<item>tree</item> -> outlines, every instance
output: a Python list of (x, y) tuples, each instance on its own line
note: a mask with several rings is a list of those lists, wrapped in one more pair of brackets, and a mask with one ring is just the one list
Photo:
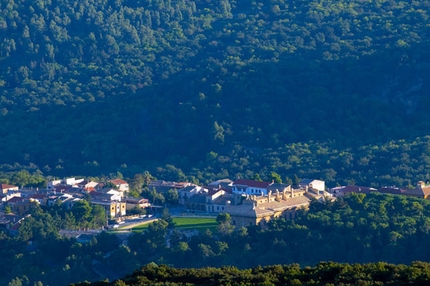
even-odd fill
[(142, 174), (135, 174), (132, 180), (129, 181), (129, 185), (131, 190), (137, 190), (135, 191), (140, 192), (142, 189), (144, 182), (144, 176), (143, 178)]
[(35, 220), (33, 218), (29, 217), (30, 218), (26, 218), (21, 224), (18, 231), (18, 238), (23, 241), (28, 241), (32, 239), (33, 239), (33, 225), (35, 224)]
[(76, 227), (76, 222), (75, 218), (73, 214), (73, 212), (66, 212), (64, 215), (64, 228), (67, 229), (75, 229)]
[(280, 175), (273, 171), (271, 173), (271, 179), (276, 183), (282, 183), (282, 180)]
[(215, 255), (215, 254), (212, 250), (211, 246), (206, 244), (200, 243), (199, 245), (198, 243), (198, 248), (197, 250), (199, 255), (205, 260)]
[(219, 213), (217, 216), (216, 220), (218, 224), (225, 223), (229, 223), (231, 222), (231, 218), (230, 214), (226, 213)]
[(258, 173), (255, 173), (254, 176), (253, 180), (254, 179), (256, 181), (263, 181)]
[(130, 215), (142, 215), (146, 214), (146, 209), (140, 207), (140, 206), (137, 205), (135, 206), (131, 209), (126, 212)]
[(129, 196), (133, 198), (140, 198), (140, 193), (138, 191), (131, 189), (133, 190), (131, 190), (127, 192), (127, 196)]
[(168, 223), (168, 228), (170, 229), (174, 229), (176, 225), (176, 223), (174, 222), (172, 217), (170, 213), (169, 212), (168, 208), (164, 208), (162, 212), (162, 214), (161, 219)]
[(220, 143), (224, 143), (224, 137), (225, 139), (224, 131), (225, 131), (222, 125), (219, 125), (218, 122), (215, 121), (213, 125), (213, 131), (212, 131), (214, 135), (214, 139), (215, 141), (219, 141)]
[(178, 191), (175, 189), (169, 189), (164, 196), (165, 198), (165, 202), (169, 204), (174, 205), (178, 204), (179, 196)]
[(8, 286), (22, 286), (29, 285), (30, 282), (27, 276), (23, 276), (20, 278), (17, 277), (13, 279), (8, 283)]
[(88, 201), (84, 200), (80, 200), (76, 202), (75, 202), (71, 210), (76, 220), (81, 227), (87, 227), (87, 220), (90, 216), (92, 209)]
[(148, 230), (145, 234), (146, 239), (149, 243), (149, 250), (154, 251), (157, 249), (161, 249), (165, 247), (166, 243), (165, 242), (165, 237), (167, 233), (168, 229), (168, 223), (161, 219), (156, 221), (155, 221), (148, 226)]
[(93, 228), (100, 227), (107, 225), (107, 216), (106, 211), (102, 206), (98, 205), (93, 205), (92, 207), (90, 217), (91, 215), (91, 221), (93, 225)]
[(226, 235), (230, 235), (234, 230), (235, 228), (231, 223), (231, 218), (230, 214), (226, 213), (219, 213), (216, 220), (218, 222), (218, 226), (217, 229), (220, 234), (226, 236)]
[(285, 184), (290, 185), (294, 184), (293, 183), (293, 181), (288, 177), (286, 177), (285, 180)]
[(151, 191), (145, 193), (148, 195), (148, 198), (151, 202), (151, 204), (156, 205), (163, 205), (165, 201), (165, 198), (163, 194), (162, 193), (158, 193), (154, 187)]
[(298, 186), (301, 180), (295, 173), (294, 175), (294, 185), (297, 186)]
[(30, 183), (31, 179), (31, 177), (30, 173), (26, 170), (22, 170), (14, 174), (12, 178), (12, 183), (21, 187), (22, 188)]
[(174, 251), (179, 253), (184, 254), (189, 251), (190, 251), (190, 249), (188, 243), (184, 241), (181, 241), (175, 246)]
[(109, 181), (107, 182), (106, 182), (104, 187), (107, 188), (113, 189), (117, 190), (118, 188), (115, 184)]

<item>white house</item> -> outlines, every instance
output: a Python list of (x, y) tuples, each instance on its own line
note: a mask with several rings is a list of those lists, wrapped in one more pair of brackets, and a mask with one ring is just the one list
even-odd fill
[(111, 196), (110, 197), (110, 200), (113, 201), (121, 201), (124, 196), (123, 192), (121, 191), (109, 188), (105, 188), (98, 191), (98, 193), (99, 193)]
[(69, 178), (65, 178), (63, 181), (66, 185), (71, 186), (78, 186), (76, 185), (84, 181), (84, 179)]
[(80, 183), (84, 181), (84, 179), (77, 179), (73, 177), (74, 178), (65, 178), (62, 180), (57, 180), (51, 181), (47, 183), (47, 187), (48, 189), (52, 189), (57, 186), (61, 185), (68, 186), (76, 186)]
[(238, 194), (253, 195), (257, 195), (261, 196), (263, 195), (267, 195), (267, 188), (274, 183), (251, 180), (239, 179), (233, 182), (232, 192)]
[(310, 179), (304, 179), (299, 182), (299, 187), (306, 188), (310, 189), (308, 190), (313, 190), (319, 192), (324, 192), (325, 190), (325, 182), (320, 180)]
[(118, 189), (120, 191), (124, 192), (128, 192), (129, 190), (129, 184), (125, 181), (121, 179), (116, 179), (108, 181), (115, 185)]

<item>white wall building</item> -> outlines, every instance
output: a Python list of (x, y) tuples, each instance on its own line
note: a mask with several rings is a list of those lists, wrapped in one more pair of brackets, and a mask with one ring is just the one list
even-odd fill
[(259, 181), (240, 179), (238, 179), (233, 183), (232, 192), (237, 194), (252, 195), (257, 195), (261, 196), (263, 195), (267, 195), (268, 192), (267, 189), (272, 183)]

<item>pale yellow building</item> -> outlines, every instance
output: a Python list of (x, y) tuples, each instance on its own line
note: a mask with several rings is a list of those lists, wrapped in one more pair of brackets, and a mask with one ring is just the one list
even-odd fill
[(308, 206), (313, 198), (317, 199), (321, 197), (304, 189), (295, 189), (289, 188), (279, 192), (280, 191), (272, 192), (270, 190), (267, 196), (255, 196), (249, 195), (239, 204), (235, 205), (231, 203), (226, 205), (225, 212), (230, 214), (233, 224), (237, 228), (258, 225), (264, 228), (269, 221), (273, 219), (282, 218), (288, 220), (294, 219), (299, 208), (308, 207)]
[(106, 210), (108, 217), (112, 219), (126, 215), (126, 202), (114, 201), (91, 201), (92, 204), (96, 204), (101, 206)]

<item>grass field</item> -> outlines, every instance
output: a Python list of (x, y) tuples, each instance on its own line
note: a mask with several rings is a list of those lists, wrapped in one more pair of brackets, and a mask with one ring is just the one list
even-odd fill
[[(217, 223), (215, 218), (211, 218), (189, 217), (176, 217), (172, 219), (176, 224), (176, 228), (179, 229), (190, 229), (188, 230), (196, 229), (203, 232), (207, 229), (210, 229), (211, 231), (215, 231), (217, 226)], [(147, 229), (148, 228), (148, 224), (144, 224), (146, 225), (137, 226), (132, 229), (133, 231), (140, 232)]]

